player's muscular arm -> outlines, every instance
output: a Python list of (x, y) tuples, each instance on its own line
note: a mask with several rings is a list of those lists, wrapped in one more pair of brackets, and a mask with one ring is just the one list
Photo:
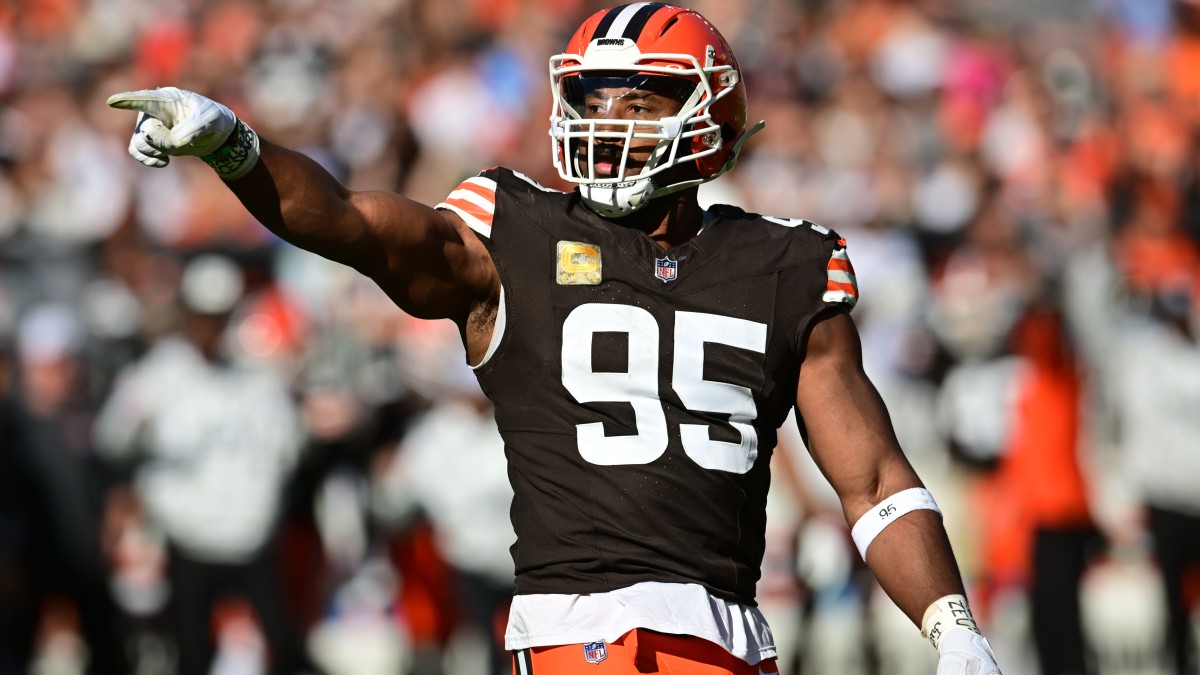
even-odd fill
[(137, 161), (154, 168), (166, 167), (174, 156), (197, 156), (209, 164), (259, 220), (288, 242), (353, 267), (375, 280), (405, 311), (423, 318), (454, 318), (463, 329), (471, 353), (490, 336), (490, 312), (498, 293), (498, 278), (487, 251), (456, 215), (442, 213), (394, 194), (377, 192), (350, 193), (312, 159), (262, 140), (226, 106), (194, 92), (171, 87), (118, 93), (108, 98), (110, 107), (139, 112), (128, 150)]
[(437, 210), (389, 192), (350, 192), (311, 159), (295, 152), (262, 140), (260, 162), (244, 177), (226, 183), (258, 220), (282, 238), (295, 245), (354, 268), (376, 281), (402, 309), (418, 317), (464, 320), (475, 303), (495, 295), (499, 283), (488, 252), (456, 215)]
[[(807, 427), (809, 448), (814, 460), (839, 495), (847, 522), (853, 525), (868, 509), (901, 490), (921, 486), (920, 480), (901, 451), (884, 404), (863, 370), (858, 331), (847, 313), (838, 312), (819, 321), (810, 333), (798, 381), (797, 408)], [(926, 608), (938, 598), (952, 594), (964, 594), (960, 576), (939, 515), (932, 510), (916, 510), (896, 520), (878, 535), (868, 549), (867, 562), (884, 590), (918, 627)]]

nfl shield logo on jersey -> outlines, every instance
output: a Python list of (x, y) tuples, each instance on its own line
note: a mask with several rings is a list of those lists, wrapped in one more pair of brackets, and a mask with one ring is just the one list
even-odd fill
[(588, 663), (594, 664), (598, 664), (607, 658), (606, 644), (602, 641), (597, 642), (585, 643), (583, 647), (585, 659)]
[(673, 280), (677, 277), (678, 262), (667, 258), (658, 258), (656, 261), (655, 276), (665, 283)]

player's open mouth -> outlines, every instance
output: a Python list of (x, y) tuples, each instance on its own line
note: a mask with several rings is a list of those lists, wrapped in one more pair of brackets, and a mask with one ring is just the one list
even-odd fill
[[(607, 152), (597, 152), (593, 159), (594, 174), (598, 178), (614, 178), (618, 176), (621, 168), (620, 157)], [(631, 156), (625, 164), (625, 176), (632, 176), (641, 172), (644, 164)], [(587, 160), (586, 156), (581, 156), (581, 164), (586, 165)]]

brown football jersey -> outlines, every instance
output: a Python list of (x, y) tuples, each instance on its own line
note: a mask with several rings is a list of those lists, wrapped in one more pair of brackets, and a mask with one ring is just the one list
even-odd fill
[(603, 592), (645, 581), (699, 583), (719, 597), (752, 605), (763, 552), (769, 462), (777, 431), (793, 406), (805, 335), (819, 313), (852, 307), (858, 296), (844, 241), (833, 231), (803, 220), (764, 217), (724, 205), (710, 208), (703, 231), (686, 243), (666, 251), (641, 232), (592, 213), (575, 194), (550, 190), (509, 169), (490, 169), (462, 183), (439, 207), (457, 212), (486, 243), (504, 285), (499, 337), (475, 374), (494, 404), (515, 495), (511, 513), (518, 540), (513, 547), (518, 594)]

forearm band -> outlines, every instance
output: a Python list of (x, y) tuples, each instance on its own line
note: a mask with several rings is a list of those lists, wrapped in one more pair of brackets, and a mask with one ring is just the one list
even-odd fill
[(223, 143), (213, 153), (200, 157), (224, 180), (233, 180), (243, 177), (252, 169), (259, 159), (260, 143), (257, 133), (242, 121), (237, 119), (234, 129)]
[(980, 632), (968, 606), (967, 599), (961, 595), (948, 595), (936, 601), (928, 607), (923, 616), (921, 627), (922, 636), (928, 639), (935, 648), (939, 648), (942, 637), (950, 630), (957, 627), (964, 628), (980, 635)]
[(915, 510), (926, 509), (941, 513), (930, 492), (923, 488), (910, 488), (899, 492), (886, 499), (861, 516), (852, 529), (852, 535), (861, 557), (865, 560), (868, 547), (877, 535), (897, 519)]

